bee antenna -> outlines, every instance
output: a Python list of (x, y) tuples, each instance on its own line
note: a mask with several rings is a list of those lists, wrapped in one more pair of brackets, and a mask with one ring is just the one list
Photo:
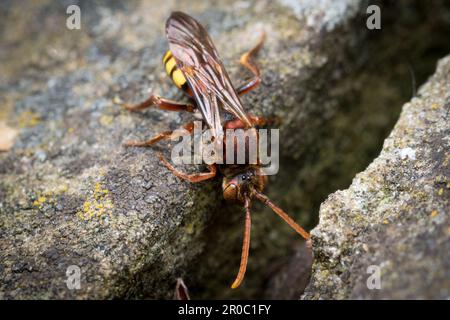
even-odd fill
[(244, 204), (246, 213), (245, 220), (245, 224), (243, 241), (241, 259), (239, 270), (238, 274), (231, 287), (233, 289), (238, 288), (242, 281), (243, 281), (247, 266), (249, 253), (250, 241), (251, 218), (250, 213), (250, 198), (245, 194), (245, 200)]
[(256, 190), (255, 189), (253, 194), (257, 199), (263, 203), (268, 206), (276, 213), (290, 226), (306, 240), (310, 239), (310, 234), (307, 232), (301, 227), (290, 217), (280, 208), (272, 202), (271, 201), (267, 196), (261, 193)]

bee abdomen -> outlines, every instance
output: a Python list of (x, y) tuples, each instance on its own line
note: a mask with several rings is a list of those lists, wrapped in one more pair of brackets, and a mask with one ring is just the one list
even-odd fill
[(163, 58), (163, 63), (165, 67), (166, 72), (178, 88), (182, 89), (186, 91), (188, 88), (186, 80), (181, 70), (177, 67), (175, 59), (172, 55), (171, 50), (167, 51)]

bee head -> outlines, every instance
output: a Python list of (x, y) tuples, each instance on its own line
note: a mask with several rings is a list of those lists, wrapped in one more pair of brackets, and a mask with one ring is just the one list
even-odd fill
[(266, 176), (256, 174), (258, 173), (253, 169), (249, 169), (249, 170), (239, 173), (231, 177), (225, 177), (222, 185), (224, 198), (228, 201), (233, 201), (244, 202), (246, 197), (251, 198), (254, 190), (262, 191), (266, 182)]

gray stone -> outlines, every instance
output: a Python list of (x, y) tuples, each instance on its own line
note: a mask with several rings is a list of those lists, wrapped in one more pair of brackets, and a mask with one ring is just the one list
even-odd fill
[[(449, 164), (450, 158), (450, 55), (438, 62), (437, 71), (411, 101), (404, 105), (400, 118), (387, 139), (379, 156), (362, 172), (357, 175), (348, 189), (333, 193), (321, 206), (318, 225), (312, 232), (314, 259), (311, 281), (302, 299), (450, 299), (450, 168)], [(373, 281), (379, 271), (379, 287)]]

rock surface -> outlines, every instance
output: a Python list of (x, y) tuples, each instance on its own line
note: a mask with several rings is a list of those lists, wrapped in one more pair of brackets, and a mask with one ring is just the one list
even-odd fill
[[(450, 102), (450, 55), (439, 62), (436, 72), (426, 84), (422, 86), (417, 96), (404, 106), (400, 118), (389, 137), (385, 140), (382, 152), (366, 170), (356, 176), (348, 190), (334, 192), (321, 206), (318, 226), (312, 232), (314, 261), (311, 281), (302, 299), (450, 299)], [(379, 271), (379, 287), (376, 278)]]
[[(238, 291), (228, 289), (239, 264), (243, 219), (241, 207), (226, 205), (221, 198), (220, 181), (191, 185), (174, 177), (157, 162), (154, 149), (124, 149), (120, 144), (127, 139), (143, 139), (168, 128), (175, 128), (189, 119), (189, 115), (150, 110), (133, 115), (120, 109), (119, 101), (139, 101), (148, 96), (148, 90), (178, 100), (184, 99), (164, 73), (160, 60), (167, 47), (163, 25), (172, 10), (186, 11), (207, 26), (235, 84), (249, 75), (240, 70), (236, 59), (257, 40), (259, 29), (268, 32), (267, 41), (258, 59), (263, 71), (263, 83), (258, 90), (242, 99), (246, 107), (257, 115), (275, 115), (282, 119), (281, 169), (277, 177), (272, 177), (268, 195), (303, 225), (314, 225), (317, 206), (327, 194), (343, 186), (372, 158), (397, 115), (398, 108), (410, 93), (409, 72), (404, 60), (405, 52), (421, 59), (415, 66), (419, 80), (430, 72), (430, 48), (448, 48), (448, 31), (440, 29), (440, 17), (447, 11), (430, 9), (418, 16), (416, 6), (406, 2), (383, 15), (383, 32), (367, 32), (364, 19), (367, 1), (281, 1), (230, 1), (179, 3), (164, 1), (78, 1), (81, 11), (81, 30), (66, 29), (66, 3), (46, 3), (2, 1), (0, 13), (0, 59), (9, 62), (0, 64), (0, 121), (19, 133), (11, 149), (0, 154), (0, 298), (171, 298), (176, 278), (182, 276), (194, 297), (261, 297), (267, 281), (276, 270), (283, 270), (282, 261), (303, 243), (271, 212), (257, 205), (254, 209), (251, 255), (246, 281)], [(79, 290), (68, 290), (66, 270), (71, 265), (81, 266), (81, 285)], [(186, 166), (183, 170), (193, 171), (205, 169)], [(434, 37), (418, 37), (426, 32)]]

